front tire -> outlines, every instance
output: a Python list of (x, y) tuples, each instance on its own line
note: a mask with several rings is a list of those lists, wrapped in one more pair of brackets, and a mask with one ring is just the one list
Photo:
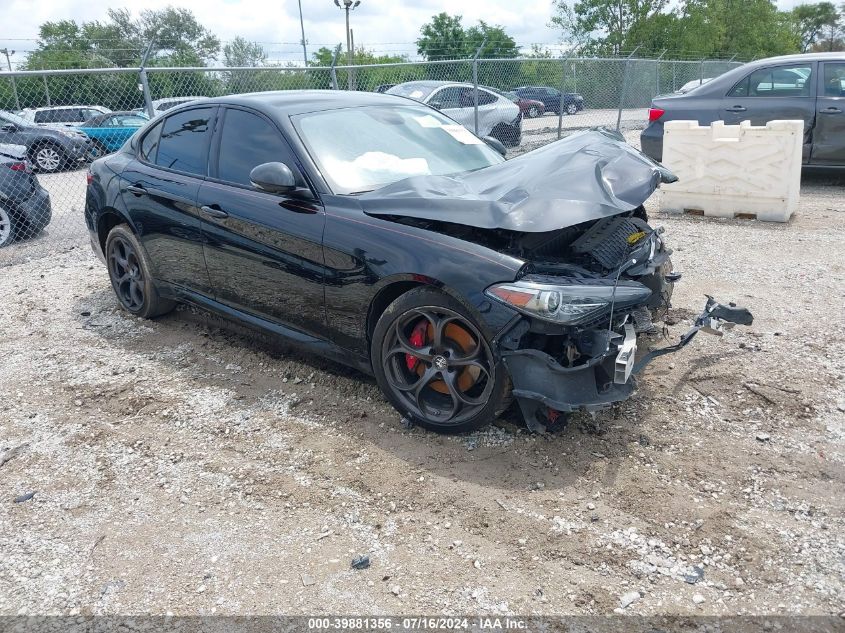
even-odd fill
[(133, 315), (143, 318), (153, 318), (172, 311), (176, 305), (174, 301), (161, 298), (156, 288), (151, 274), (152, 268), (145, 251), (134, 233), (125, 225), (118, 225), (111, 230), (106, 238), (105, 251), (108, 270), (113, 289), (122, 308)]
[(529, 119), (530, 118), (537, 118), (542, 115), (541, 114), (541, 113), (537, 106), (531, 106), (528, 110), (527, 114)]
[(578, 106), (574, 103), (570, 103), (565, 106), (565, 110), (568, 115), (573, 115), (577, 114), (578, 110)]
[(504, 365), (496, 360), (489, 341), (468, 311), (455, 299), (431, 287), (421, 287), (404, 294), (388, 306), (375, 325), (371, 345), (371, 358), (376, 379), (385, 396), (397, 410), (416, 424), (437, 432), (460, 432), (476, 429), (490, 422), (502, 413), (510, 403), (511, 385)]

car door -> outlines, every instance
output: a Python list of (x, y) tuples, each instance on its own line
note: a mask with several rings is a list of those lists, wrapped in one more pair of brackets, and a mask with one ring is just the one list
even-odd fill
[(722, 102), (721, 118), (728, 124), (736, 124), (749, 119), (753, 125), (764, 125), (771, 120), (804, 120), (804, 161), (809, 160), (814, 123), (816, 115), (815, 62), (804, 62), (760, 68), (753, 71), (732, 87)]
[(145, 132), (139, 143), (137, 156), (120, 174), (120, 197), (150, 258), (154, 277), (161, 282), (170, 284), (177, 293), (181, 289), (205, 295), (212, 294), (203, 251), (203, 238), (197, 196), (200, 184), (205, 179), (216, 108), (207, 106), (176, 112), (160, 121)]
[(460, 86), (449, 86), (440, 89), (432, 93), (427, 102), (457, 122), (463, 125), (471, 128), (473, 126), (474, 116), (472, 109), (467, 109), (465, 101), (464, 88)]
[(811, 163), (822, 165), (838, 165), (845, 166), (845, 62), (822, 62), (820, 70), (821, 80), (818, 87), (818, 95), (816, 101), (816, 122), (812, 140)]
[(0, 112), (0, 143), (11, 144), (28, 145), (27, 139), (25, 133), (25, 128), (20, 125), (20, 119), (15, 120), (4, 117)]
[[(212, 176), (201, 186), (198, 200), (203, 213), (203, 229), (206, 235), (205, 256), (217, 301), (241, 311), (287, 325), (302, 332), (319, 334), (325, 327), (324, 291), (324, 267), (322, 240), (325, 218), (324, 210), (308, 186), (290, 146), (275, 124), (263, 115), (245, 108), (226, 107), (219, 125), (212, 154)], [(253, 168), (266, 162), (284, 162), (294, 174), (300, 189), (286, 194), (264, 192), (250, 183), (249, 175)]]

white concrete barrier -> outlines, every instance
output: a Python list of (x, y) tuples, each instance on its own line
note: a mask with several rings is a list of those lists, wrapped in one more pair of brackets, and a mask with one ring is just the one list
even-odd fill
[(662, 211), (731, 218), (737, 217), (786, 222), (796, 210), (799, 201), (803, 135), (803, 120), (770, 121), (764, 126), (752, 126), (748, 120), (736, 125), (726, 125), (720, 120), (709, 126), (701, 126), (695, 121), (669, 121), (664, 124), (663, 164), (678, 176), (678, 182), (661, 186), (660, 207)]

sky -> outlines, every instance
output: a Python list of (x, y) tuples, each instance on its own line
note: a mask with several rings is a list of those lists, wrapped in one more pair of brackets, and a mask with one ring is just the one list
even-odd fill
[[(26, 51), (34, 49), (39, 25), (49, 20), (73, 19), (80, 21), (105, 20), (109, 7), (121, 8), (126, 5), (136, 14), (142, 8), (159, 9), (169, 5), (182, 6), (193, 11), (199, 20), (224, 42), (238, 36), (262, 43), (271, 60), (298, 60), (302, 58), (297, 0), (146, 0), (142, 3), (122, 3), (118, 0), (50, 0), (43, 2), (28, 0), (4, 0), (3, 20), (0, 26), (0, 47), (17, 51), (11, 58), (13, 66), (24, 61)], [(547, 26), (552, 13), (552, 0), (386, 0), (362, 0), (360, 5), (350, 16), (356, 47), (363, 46), (378, 53), (413, 53), (420, 26), (437, 13), (444, 11), (463, 15), (465, 27), (482, 19), (491, 24), (504, 26), (508, 33), (521, 45), (558, 43), (558, 34)], [(323, 46), (331, 47), (345, 41), (344, 16), (331, 0), (301, 0), (309, 52)], [(782, 9), (791, 8), (803, 0), (777, 0)]]

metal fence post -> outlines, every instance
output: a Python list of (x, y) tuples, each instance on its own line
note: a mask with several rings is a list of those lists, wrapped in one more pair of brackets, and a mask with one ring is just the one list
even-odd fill
[[(46, 74), (42, 76), (44, 85), (47, 104), (47, 106), (52, 106), (48, 83)], [(42, 65), (42, 70), (44, 70), (43, 63)]]
[(479, 92), (478, 91), (478, 58), (487, 42), (486, 36), (476, 51), (472, 61), (472, 69), (474, 92), (474, 132), (477, 136), (479, 130), (478, 109)]
[(619, 132), (621, 128), (622, 109), (623, 111), (627, 90), (629, 63), (633, 55), (638, 51), (641, 46), (637, 46), (627, 57), (625, 61), (623, 73), (623, 78), (618, 111), (617, 118), (616, 131)]
[(660, 95), (660, 69), (661, 61), (666, 52), (666, 49), (664, 49), (657, 58), (655, 62), (656, 69), (655, 70), (655, 76), (656, 80), (655, 87), (655, 96)]
[(336, 71), (336, 64), (338, 55), (342, 45), (338, 44), (334, 51), (331, 63), (330, 70), (332, 85), (332, 90), (339, 90)]
[(155, 115), (148, 80), (146, 69), (146, 64), (154, 43), (151, 41), (144, 52), (139, 70), (142, 92), (148, 116), (152, 119)]

